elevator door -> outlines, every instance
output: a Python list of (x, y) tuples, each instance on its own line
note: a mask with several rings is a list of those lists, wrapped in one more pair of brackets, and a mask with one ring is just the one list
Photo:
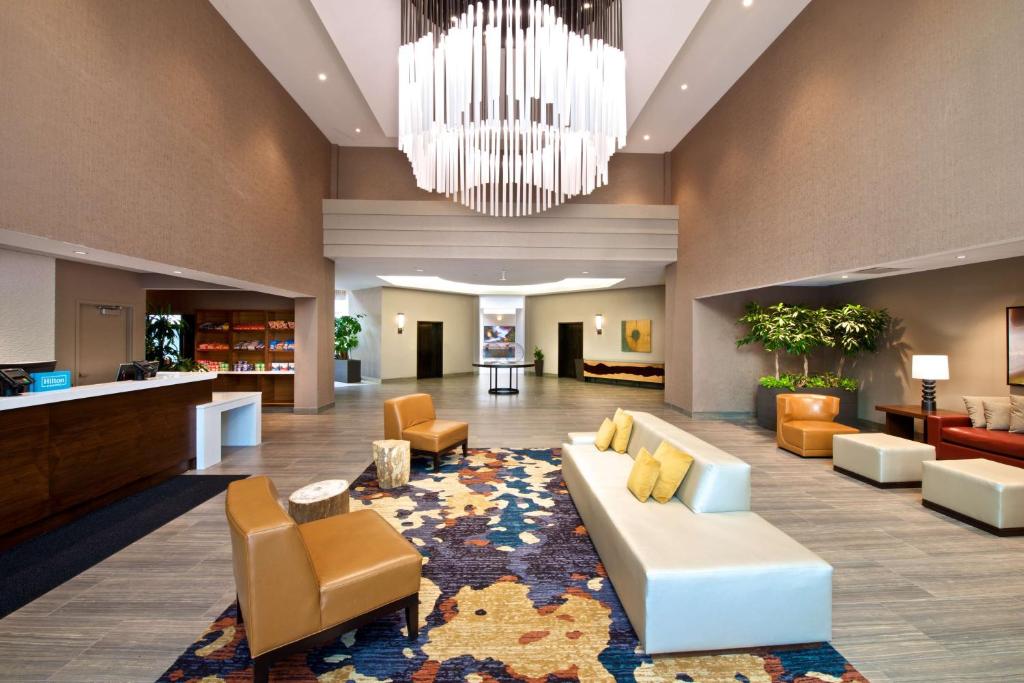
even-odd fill
[(421, 379), (443, 377), (443, 322), (417, 321), (417, 378)]
[(583, 322), (578, 322), (558, 323), (558, 377), (576, 378), (576, 360), (583, 358)]

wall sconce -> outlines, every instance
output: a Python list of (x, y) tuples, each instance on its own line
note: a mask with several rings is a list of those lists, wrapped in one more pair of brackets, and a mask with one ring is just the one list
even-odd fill
[(595, 325), (597, 335), (602, 335), (603, 331), (603, 314), (595, 314)]
[(404, 330), (406, 319), (405, 314), (401, 313), (398, 313), (395, 318), (397, 329), (397, 334), (402, 334)]

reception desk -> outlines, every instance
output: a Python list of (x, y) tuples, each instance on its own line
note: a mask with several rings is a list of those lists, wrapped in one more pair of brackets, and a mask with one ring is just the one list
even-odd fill
[(160, 373), (153, 379), (82, 386), (64, 390), (0, 398), (0, 549), (62, 524), (90, 510), (143, 489), (194, 467), (196, 441), (195, 406), (211, 402), (214, 373)]

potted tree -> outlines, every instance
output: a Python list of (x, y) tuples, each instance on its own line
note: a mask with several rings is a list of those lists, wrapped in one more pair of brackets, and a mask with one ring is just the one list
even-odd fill
[(543, 352), (539, 347), (535, 346), (533, 351), (535, 374), (539, 377), (543, 375), (544, 361), (544, 356)]
[(179, 347), (181, 343), (181, 336), (187, 327), (181, 316), (172, 314), (170, 307), (166, 307), (162, 309), (151, 309), (146, 318), (146, 359), (150, 361), (158, 361), (160, 371), (174, 370), (179, 363), (183, 360), (182, 351)]
[(363, 329), (359, 320), (365, 316), (361, 314), (336, 317), (335, 322), (335, 381), (350, 383), (361, 383), (361, 362), (357, 359), (349, 359), (349, 353), (357, 347), (359, 342), (358, 335)]
[[(756, 418), (759, 425), (773, 431), (776, 427), (776, 396), (784, 392), (802, 392), (836, 396), (840, 398), (840, 411), (836, 421), (852, 426), (857, 425), (858, 382), (842, 376), (842, 359), (838, 375), (830, 372), (810, 374), (810, 357), (818, 348), (839, 346), (844, 357), (871, 350), (877, 350), (877, 341), (888, 320), (888, 314), (852, 304), (834, 309), (824, 307), (815, 309), (781, 303), (766, 307), (751, 302), (738, 322), (748, 327), (748, 333), (737, 341), (738, 347), (755, 342), (774, 355), (775, 374), (760, 377), (756, 395)], [(780, 352), (801, 358), (802, 373), (783, 373), (780, 369)]]

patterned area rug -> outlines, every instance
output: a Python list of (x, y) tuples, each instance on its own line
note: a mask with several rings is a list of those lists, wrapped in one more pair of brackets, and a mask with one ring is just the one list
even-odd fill
[[(776, 648), (693, 656), (648, 656), (640, 652), (638, 642), (562, 480), (558, 450), (473, 449), (464, 460), (449, 459), (437, 475), (425, 460), (414, 459), (411, 485), (390, 491), (379, 490), (373, 465), (351, 487), (352, 509), (364, 505), (380, 512), (424, 554), (419, 641), (406, 640), (401, 613), (344, 635), (339, 641), (280, 662), (272, 671), (272, 681), (343, 681), (490, 682), (514, 680), (543, 681), (687, 681), (707, 683), (842, 683), (867, 681), (831, 646)], [(160, 681), (251, 681), (249, 653), (234, 604), (165, 673)]]

